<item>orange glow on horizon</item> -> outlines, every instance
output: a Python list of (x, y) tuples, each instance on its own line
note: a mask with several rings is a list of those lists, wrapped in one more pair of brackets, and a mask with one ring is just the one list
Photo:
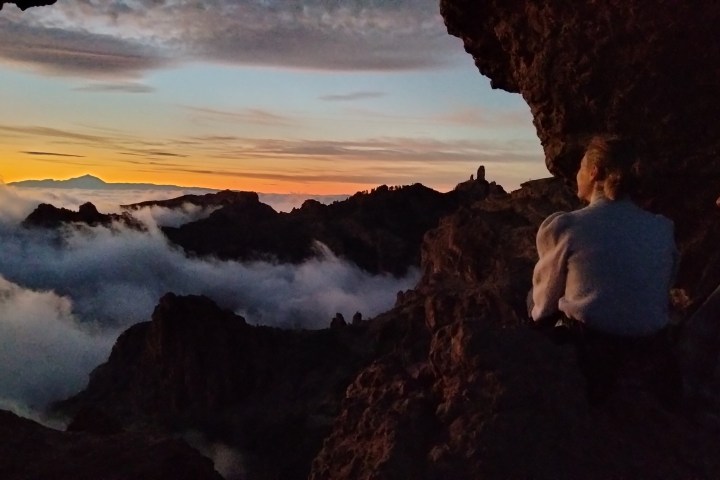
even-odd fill
[[(301, 170), (315, 177), (309, 180), (305, 178), (294, 179), (291, 171), (285, 170), (278, 173), (254, 162), (246, 162), (244, 168), (251, 173), (245, 178), (242, 173), (226, 175), (212, 172), (212, 162), (203, 159), (185, 158), (176, 161), (187, 164), (187, 172), (182, 167), (174, 169), (143, 164), (129, 165), (125, 159), (111, 158), (99, 160), (96, 152), (74, 149), (79, 155), (49, 154), (32, 154), (19, 148), (13, 148), (6, 145), (4, 153), (0, 146), (0, 181), (7, 183), (28, 180), (43, 180), (48, 179), (65, 180), (89, 174), (97, 177), (108, 183), (141, 183), (163, 185), (176, 185), (180, 187), (195, 187), (222, 190), (226, 189), (266, 193), (322, 195), (351, 195), (359, 191), (370, 190), (384, 183), (391, 185), (411, 184), (417, 182), (426, 183), (419, 179), (402, 182), (382, 182), (372, 183), (352, 180), (353, 174), (372, 172), (373, 167), (360, 161), (352, 166), (338, 164), (336, 171), (330, 170), (323, 164), (312, 165), (312, 160)], [(453, 189), (454, 185), (427, 185), (445, 191)], [(218, 170), (233, 171), (233, 165), (215, 165)], [(36, 146), (38, 152), (63, 150)], [(208, 173), (202, 172), (204, 165), (208, 165)], [(347, 180), (336, 180), (347, 175)], [(288, 164), (286, 168), (293, 168)]]
[(351, 195), (359, 191), (374, 189), (380, 184), (324, 182), (299, 182), (275, 180), (267, 181), (230, 176), (204, 174), (178, 173), (171, 175), (164, 173), (145, 173), (129, 171), (119, 172), (115, 169), (100, 165), (92, 167), (60, 164), (49, 167), (41, 162), (26, 162), (24, 164), (3, 162), (0, 168), (0, 180), (5, 183), (29, 180), (43, 180), (48, 179), (65, 180), (90, 174), (97, 177), (108, 183), (145, 183), (161, 185), (175, 185), (186, 188), (195, 187), (222, 190), (226, 189), (264, 193), (321, 195)]

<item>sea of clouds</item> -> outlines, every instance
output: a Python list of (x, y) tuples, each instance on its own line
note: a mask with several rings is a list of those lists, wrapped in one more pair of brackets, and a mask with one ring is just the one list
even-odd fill
[[(11, 188), (0, 184), (0, 406), (27, 415), (40, 411), (51, 402), (71, 395), (85, 386), (89, 372), (106, 359), (117, 336), (132, 324), (148, 320), (159, 298), (166, 292), (207, 295), (221, 306), (245, 316), (249, 323), (298, 328), (324, 328), (337, 311), (349, 316), (360, 310), (366, 319), (387, 310), (393, 305), (397, 291), (412, 288), (420, 275), (416, 270), (404, 278), (370, 274), (339, 258), (320, 246), (322, 256), (299, 265), (253, 262), (244, 263), (186, 256), (182, 250), (167, 241), (158, 227), (168, 225), (175, 226), (207, 216), (212, 211), (188, 205), (176, 210), (157, 207), (143, 209), (133, 214), (147, 226), (147, 231), (136, 231), (117, 224), (112, 227), (71, 227), (58, 231), (22, 228), (21, 222), (41, 201), (72, 209), (91, 199), (102, 212), (117, 211), (117, 205), (151, 199), (154, 192), (100, 192), (94, 196), (87, 192), (53, 191)], [(157, 192), (157, 199), (178, 196), (167, 192)]]

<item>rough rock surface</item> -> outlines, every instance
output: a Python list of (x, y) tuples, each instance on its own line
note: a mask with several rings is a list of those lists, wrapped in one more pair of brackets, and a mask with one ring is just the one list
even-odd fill
[[(573, 2), (537, 0), (440, 0), (440, 8), (450, 34), (460, 37), (481, 73), (490, 78), (493, 87), (521, 94), (532, 110), (534, 124), (545, 152), (546, 164), (551, 172), (572, 181), (588, 137), (598, 132), (609, 132), (637, 138), (640, 148), (639, 170), (642, 189), (637, 198), (647, 207), (668, 216), (675, 222), (678, 245), (682, 255), (676, 287), (685, 318), (698, 308), (720, 282), (720, 210), (715, 206), (720, 189), (720, 124), (717, 120), (720, 101), (713, 88), (720, 83), (720, 47), (715, 26), (720, 20), (720, 4), (713, 2), (694, 4), (671, 1), (615, 0), (604, 2)], [(702, 338), (704, 326), (687, 324), (690, 338)]]
[[(313, 332), (287, 331), (246, 325), (243, 319), (220, 309), (203, 297), (165, 296), (156, 309), (152, 322), (134, 325), (119, 338), (108, 362), (94, 371), (87, 389), (60, 406), (67, 412), (94, 408), (120, 421), (124, 428), (150, 423), (161, 429), (194, 428), (241, 451), (251, 478), (373, 479), (520, 478), (554, 479), (669, 478), (720, 478), (720, 461), (715, 456), (720, 440), (704, 423), (666, 412), (630, 372), (607, 404), (593, 410), (586, 402), (583, 381), (572, 347), (555, 345), (547, 336), (524, 325), (525, 298), (535, 260), (534, 237), (539, 223), (552, 211), (575, 208), (575, 194), (557, 178), (528, 182), (516, 193), (491, 195), (442, 220), (438, 228), (426, 235), (422, 250), (424, 276), (417, 288), (398, 295), (398, 302), (391, 311), (359, 324)], [(107, 428), (102, 416), (92, 415), (91, 427)]]
[(88, 202), (79, 207), (77, 212), (64, 208), (58, 208), (50, 204), (40, 204), (23, 222), (23, 226), (33, 228), (43, 228), (54, 229), (69, 224), (82, 224), (90, 226), (101, 226), (110, 227), (114, 223), (120, 223), (135, 229), (144, 229), (141, 223), (128, 214), (106, 214), (100, 213), (92, 203)]
[(620, 386), (605, 405), (591, 409), (584, 396), (584, 383), (572, 347), (556, 345), (548, 336), (523, 325), (525, 301), (535, 257), (534, 238), (538, 225), (548, 212), (567, 209), (577, 201), (558, 179), (525, 183), (522, 189), (504, 197), (490, 198), (443, 220), (439, 228), (427, 235), (423, 248), (424, 277), (417, 289), (402, 295), (394, 311), (386, 314), (386, 319), (405, 311), (404, 319), (396, 318), (395, 347), (361, 372), (347, 390), (340, 414), (313, 465), (310, 479), (317, 480), (418, 478), (423, 479), (469, 478), (508, 479), (717, 478), (720, 474), (720, 464), (712, 450), (720, 447), (720, 439), (703, 424), (664, 411), (631, 370), (623, 377)]
[(87, 416), (88, 409), (94, 410), (92, 424), (106, 430), (108, 422), (102, 418), (115, 418), (125, 427), (151, 426), (172, 431), (199, 430), (209, 438), (229, 445), (241, 452), (248, 478), (306, 478), (311, 462), (337, 413), (344, 389), (358, 371), (375, 353), (376, 342), (369, 336), (368, 329), (350, 325), (345, 328), (319, 331), (292, 331), (247, 325), (243, 318), (221, 309), (207, 298), (194, 296), (182, 297), (167, 293), (153, 312), (152, 321), (135, 325), (120, 335), (107, 362), (92, 372), (88, 388), (75, 397), (56, 405), (56, 410), (71, 414), (78, 413), (74, 425)]
[(213, 468), (212, 462), (192, 449), (183, 441), (137, 433), (120, 433), (109, 435), (97, 435), (89, 433), (62, 432), (49, 429), (29, 420), (18, 417), (10, 412), (0, 411), (0, 477), (4, 480), (73, 480), (82, 479), (105, 480), (145, 479), (162, 480), (223, 480)]
[[(649, 169), (648, 178), (655, 187), (675, 186), (671, 189), (654, 190), (657, 195), (699, 195), (697, 182), (704, 184), (720, 179), (720, 164), (716, 153), (720, 144), (720, 124), (714, 120), (720, 104), (714, 89), (720, 78), (720, 46), (714, 26), (720, 19), (720, 5), (712, 2), (679, 4), (671, 0), (654, 1), (634, 0), (599, 2), (575, 2), (528, 0), (509, 2), (501, 0), (440, 0), (440, 6), (449, 32), (463, 40), (466, 51), (472, 55), (480, 72), (490, 78), (493, 87), (520, 93), (531, 108), (538, 134), (545, 150), (547, 166), (552, 172), (572, 179), (589, 134), (607, 131), (631, 135), (645, 141), (644, 164)], [(684, 191), (683, 187), (692, 187), (693, 192)]]

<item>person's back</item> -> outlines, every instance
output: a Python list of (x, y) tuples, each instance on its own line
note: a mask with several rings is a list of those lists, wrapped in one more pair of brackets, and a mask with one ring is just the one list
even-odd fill
[(564, 297), (559, 300), (558, 307), (568, 316), (583, 322), (590, 328), (617, 335), (638, 336), (652, 334), (668, 324), (668, 296), (673, 273), (674, 255), (673, 224), (665, 218), (644, 211), (628, 200), (611, 201), (601, 197), (584, 209), (565, 214), (561, 221), (566, 224), (569, 246), (567, 281)]
[(651, 387), (667, 407), (676, 408), (681, 394), (681, 379), (665, 333), (668, 322), (669, 293), (674, 277), (677, 253), (673, 236), (673, 223), (667, 218), (644, 211), (628, 198), (634, 152), (628, 141), (610, 137), (595, 137), (590, 143), (577, 175), (578, 197), (590, 203), (587, 207), (573, 212), (558, 212), (548, 217), (539, 228), (537, 236), (538, 260), (533, 273), (531, 318), (538, 324), (554, 323), (559, 316), (561, 325), (569, 325), (574, 330), (580, 365), (588, 380), (588, 397), (591, 403), (603, 402), (624, 366), (637, 360), (652, 366), (653, 374), (648, 377)]

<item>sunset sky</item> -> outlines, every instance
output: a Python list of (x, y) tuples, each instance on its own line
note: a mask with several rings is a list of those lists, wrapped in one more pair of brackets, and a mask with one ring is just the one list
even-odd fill
[(343, 194), (384, 184), (397, 185), (419, 182), (440, 190), (448, 190), (485, 164), (489, 177), (510, 189), (529, 179), (548, 175), (528, 108), (519, 95), (490, 90), (488, 80), (479, 74), (457, 38), (448, 36), (434, 0), (58, 0), (57, 5), (21, 11), (7, 4), (0, 13), (0, 178), (3, 182), (50, 178), (63, 179), (90, 173), (111, 182), (140, 182), (288, 193)]

